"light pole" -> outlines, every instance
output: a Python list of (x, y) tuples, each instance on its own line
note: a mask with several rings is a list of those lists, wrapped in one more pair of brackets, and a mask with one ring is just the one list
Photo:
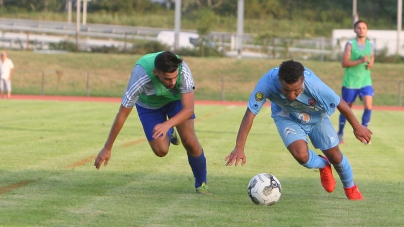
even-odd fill
[(398, 0), (398, 4), (397, 9), (398, 7), (397, 14), (397, 45), (396, 54), (399, 55), (400, 55), (401, 43), (401, 38), (402, 20), (402, 0)]
[(174, 52), (178, 51), (179, 47), (179, 38), (181, 23), (181, 4), (182, 6), (181, 0), (176, 0), (175, 3), (175, 25), (174, 43)]
[(352, 18), (353, 16), (353, 21), (352, 25), (353, 24), (357, 21), (359, 20), (359, 18), (357, 12), (357, 0), (353, 0), (353, 11)]
[(81, 7), (80, 2), (81, 4), (81, 0), (77, 0), (76, 3), (76, 51), (78, 51), (78, 43), (80, 28), (80, 13)]
[(244, 0), (238, 0), (238, 4), (237, 23), (237, 56), (240, 60), (242, 56), (242, 54), (243, 30), (244, 11)]

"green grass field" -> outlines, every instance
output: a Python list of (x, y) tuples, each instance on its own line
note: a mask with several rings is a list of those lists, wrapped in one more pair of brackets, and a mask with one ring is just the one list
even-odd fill
[[(209, 183), (213, 196), (196, 195), (193, 186), (193, 178), (184, 149), (180, 146), (172, 146), (167, 157), (159, 158), (154, 155), (144, 137), (136, 112), (132, 113), (117, 139), (109, 165), (98, 170), (93, 165), (94, 158), (103, 145), (120, 103), (5, 100), (0, 100), (1, 117), (0, 132), (1, 163), (0, 168), (0, 226), (7, 226), (401, 226), (404, 221), (402, 207), (404, 203), (403, 157), (402, 122), (404, 112), (375, 110), (372, 118), (373, 144), (366, 146), (357, 141), (347, 127), (346, 144), (340, 147), (348, 158), (354, 171), (355, 180), (366, 199), (362, 201), (347, 201), (339, 179), (336, 190), (330, 194), (321, 187), (318, 171), (305, 169), (296, 162), (284, 147), (266, 108), (257, 116), (246, 146), (247, 165), (227, 168), (223, 159), (233, 150), (236, 134), (246, 107), (234, 106), (196, 105), (196, 131), (207, 157)], [(247, 195), (247, 184), (254, 175), (263, 172), (273, 173), (282, 183), (283, 193), (279, 202), (272, 207), (258, 206), (252, 203)], [(336, 113), (331, 119), (336, 123), (337, 119)], [(354, 111), (360, 117), (361, 111)]]

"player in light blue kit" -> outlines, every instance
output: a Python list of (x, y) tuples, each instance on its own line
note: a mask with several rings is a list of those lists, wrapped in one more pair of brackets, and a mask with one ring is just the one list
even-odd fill
[[(346, 157), (340, 152), (338, 136), (329, 118), (336, 108), (344, 115), (353, 128), (353, 132), (357, 139), (364, 143), (370, 142), (372, 132), (366, 127), (360, 124), (347, 104), (330, 88), (325, 84), (310, 70), (306, 68), (300, 63), (292, 60), (282, 62), (279, 67), (271, 69), (260, 79), (249, 99), (248, 107), (240, 125), (234, 150), (225, 158), (227, 166), (236, 165), (241, 161), (241, 165), (246, 164), (246, 157), (244, 151), (246, 141), (254, 119), (268, 98), (271, 102), (272, 118), (285, 145), (295, 159), (306, 168), (318, 168), (320, 172), (321, 183), (325, 190), (330, 193), (335, 189), (336, 183), (332, 173), (331, 163), (340, 177), (347, 198), (351, 200), (362, 200), (363, 196), (354, 182), (352, 169)], [(325, 156), (321, 156), (309, 149), (307, 136), (309, 137), (314, 147), (320, 149)]]
[(111, 156), (111, 151), (115, 140), (135, 105), (146, 136), (152, 149), (156, 156), (161, 157), (166, 156), (169, 150), (170, 142), (176, 145), (180, 144), (173, 127), (176, 127), (184, 147), (187, 151), (188, 161), (194, 175), (196, 192), (200, 194), (212, 194), (206, 184), (207, 172), (206, 159), (201, 145), (196, 136), (194, 128), (194, 83), (191, 71), (182, 59), (169, 51), (148, 54), (140, 58), (134, 67), (125, 93), (123, 96), (120, 108), (113, 123), (107, 140), (93, 163), (98, 170), (103, 162), (106, 167)]

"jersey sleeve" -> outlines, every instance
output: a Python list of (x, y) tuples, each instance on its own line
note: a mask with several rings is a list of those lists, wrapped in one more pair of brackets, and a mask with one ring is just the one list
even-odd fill
[(182, 80), (181, 84), (179, 87), (180, 93), (188, 93), (194, 90), (195, 88), (193, 77), (190, 69), (184, 61), (182, 64), (182, 73), (181, 71)]
[(272, 70), (266, 74), (258, 81), (256, 86), (255, 88), (251, 94), (248, 103), (248, 107), (252, 113), (256, 115), (258, 114), (262, 107), (265, 103), (267, 98), (270, 98), (270, 94), (271, 86), (274, 84), (271, 82), (271, 78), (270, 76), (272, 72)]
[(132, 71), (130, 79), (126, 90), (122, 98), (121, 105), (127, 108), (130, 108), (134, 106), (139, 98), (139, 96), (143, 93), (144, 89), (144, 86), (150, 79), (146, 72), (146, 71), (143, 67), (139, 65), (135, 65), (135, 66)]

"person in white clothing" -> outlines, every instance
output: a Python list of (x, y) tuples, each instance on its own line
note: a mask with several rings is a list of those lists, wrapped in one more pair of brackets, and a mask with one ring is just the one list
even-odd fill
[(1, 54), (0, 69), (0, 88), (1, 98), (3, 98), (4, 88), (5, 87), (6, 87), (7, 93), (7, 97), (10, 98), (11, 98), (11, 89), (12, 91), (11, 85), (12, 75), (14, 67), (13, 63), (7, 56), (6, 52), (2, 52)]

